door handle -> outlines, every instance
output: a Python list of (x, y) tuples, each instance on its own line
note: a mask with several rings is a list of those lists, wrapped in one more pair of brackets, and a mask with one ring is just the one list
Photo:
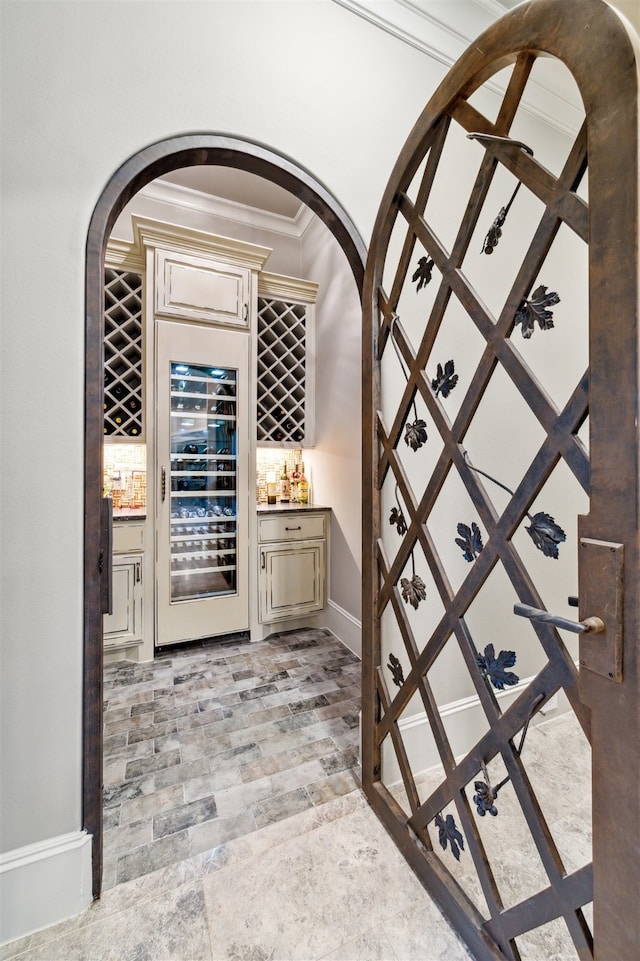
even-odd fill
[(578, 622), (523, 604), (515, 604), (513, 610), (515, 614), (532, 620), (550, 624), (558, 628), (579, 634), (586, 633), (598, 634), (605, 632), (605, 624), (599, 617), (595, 616), (588, 617)]
[(266, 567), (265, 556), (264, 552), (261, 552), (261, 568), (264, 570)]
[(166, 496), (166, 468), (162, 465), (161, 472), (161, 499), (164, 503)]

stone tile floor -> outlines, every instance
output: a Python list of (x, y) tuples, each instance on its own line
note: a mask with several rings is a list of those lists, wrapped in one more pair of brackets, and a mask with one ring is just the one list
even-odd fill
[[(257, 644), (232, 643), (163, 654), (151, 665), (120, 664), (107, 668), (105, 690), (105, 808), (106, 874), (104, 895), (79, 916), (0, 948), (0, 958), (21, 961), (317, 961), (467, 961), (471, 958), (416, 878), (357, 788), (360, 662), (326, 630), (278, 635)], [(571, 871), (590, 859), (589, 755), (573, 715), (562, 715), (531, 731), (527, 745), (528, 767), (565, 863)], [(501, 794), (501, 839), (495, 863), (498, 880), (508, 903), (527, 895), (526, 884), (538, 885), (534, 852), (527, 849), (518, 808)], [(559, 921), (538, 929), (518, 944), (525, 961), (577, 961)], [(482, 898), (466, 864), (460, 864), (459, 880), (473, 898)], [(424, 773), (424, 791), (435, 771)], [(394, 792), (402, 804), (400, 784)]]
[(357, 788), (360, 693), (360, 661), (326, 630), (307, 630), (275, 635), (261, 642), (223, 641), (163, 653), (148, 663), (119, 662), (104, 668), (104, 890), (205, 851)]
[(0, 959), (19, 961), (469, 961), (469, 955), (420, 884), (358, 789), (231, 841), (218, 848), (116, 886), (77, 917), (0, 948)]

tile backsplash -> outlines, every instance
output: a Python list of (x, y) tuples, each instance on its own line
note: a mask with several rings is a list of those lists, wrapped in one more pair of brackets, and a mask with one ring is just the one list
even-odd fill
[(256, 502), (261, 503), (267, 503), (267, 474), (275, 473), (277, 482), (279, 480), (285, 461), (287, 466), (287, 471), (290, 475), (297, 464), (303, 460), (303, 453), (301, 449), (282, 448), (278, 449), (270, 448), (257, 448), (256, 453)]
[(114, 509), (126, 507), (137, 508), (146, 508), (146, 444), (104, 444), (104, 461), (103, 484), (104, 493), (112, 496)]

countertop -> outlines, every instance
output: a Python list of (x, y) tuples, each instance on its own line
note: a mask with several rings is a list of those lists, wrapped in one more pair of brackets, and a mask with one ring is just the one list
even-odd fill
[(119, 521), (144, 521), (146, 518), (146, 510), (143, 508), (118, 508), (113, 510), (113, 518), (114, 522)]
[(295, 512), (314, 511), (331, 511), (330, 507), (310, 503), (306, 504), (292, 503), (278, 503), (271, 505), (262, 502), (256, 505), (256, 510), (258, 514), (287, 512), (291, 513)]
[[(269, 505), (265, 503), (256, 504), (256, 510), (258, 514), (289, 512), (312, 511), (331, 511), (330, 507), (314, 504), (284, 503), (278, 503), (274, 505)], [(146, 518), (146, 510), (138, 508), (121, 508), (113, 510), (113, 518), (114, 522), (127, 521), (144, 521)]]

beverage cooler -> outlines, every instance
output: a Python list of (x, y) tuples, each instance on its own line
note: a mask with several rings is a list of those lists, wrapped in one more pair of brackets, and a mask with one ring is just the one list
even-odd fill
[(249, 347), (248, 334), (162, 321), (157, 323), (157, 455), (159, 490), (157, 517), (157, 594), (156, 641), (159, 646), (245, 630), (249, 627), (248, 582), (248, 365)]

